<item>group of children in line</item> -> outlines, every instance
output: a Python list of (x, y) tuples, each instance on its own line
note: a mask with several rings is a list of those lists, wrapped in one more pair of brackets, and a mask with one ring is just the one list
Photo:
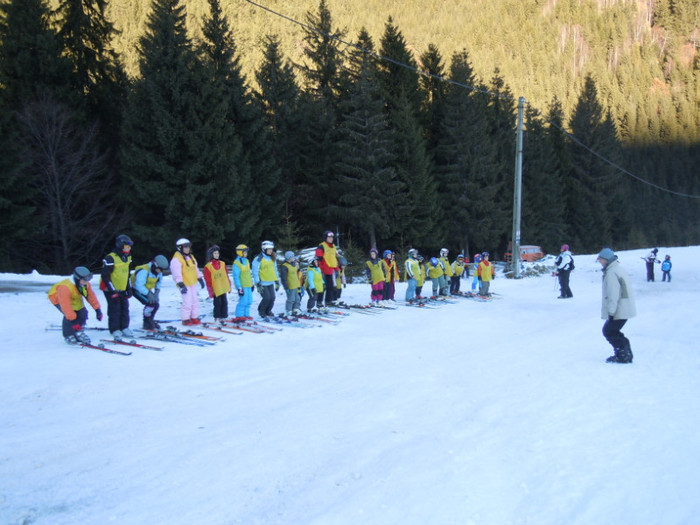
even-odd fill
[[(282, 285), (286, 293), (285, 316), (301, 315), (301, 299), (308, 294), (306, 309), (310, 312), (323, 311), (336, 304), (346, 284), (345, 272), (348, 262), (336, 249), (333, 231), (326, 231), (305, 272), (301, 271), (299, 258), (291, 250), (284, 253), (284, 262), (278, 267), (274, 243), (268, 240), (261, 242), (261, 252), (252, 261), (248, 259), (249, 247), (241, 243), (235, 248), (237, 256), (229, 268), (221, 258), (221, 248), (215, 244), (207, 249), (207, 260), (202, 272), (192, 252), (192, 243), (186, 238), (177, 239), (175, 252), (170, 260), (159, 254), (147, 263), (132, 269), (132, 240), (125, 234), (117, 236), (113, 249), (103, 260), (100, 285), (107, 303), (108, 328), (113, 339), (134, 337), (130, 328), (129, 299), (134, 296), (143, 306), (143, 330), (155, 330), (161, 328), (155, 318), (160, 305), (160, 293), (164, 272), (169, 271), (182, 297), (181, 319), (184, 326), (199, 325), (198, 287), (206, 290), (213, 303), (213, 316), (217, 322), (228, 318), (228, 294), (235, 290), (239, 296), (234, 316), (240, 320), (250, 320), (254, 287), (261, 296), (257, 311), (261, 318), (272, 316), (276, 293)], [(83, 329), (88, 316), (83, 298), (95, 309), (98, 320), (102, 319), (101, 306), (90, 284), (93, 275), (88, 268), (75, 267), (72, 277), (55, 284), (49, 292), (49, 299), (63, 314), (63, 336), (69, 344), (90, 343)], [(428, 262), (414, 249), (409, 250), (405, 266), (405, 274), (408, 285), (406, 300), (412, 302), (421, 297), (422, 288), (427, 278), (432, 281), (432, 295), (448, 295), (460, 292), (460, 278), (469, 275), (468, 259), (461, 253), (451, 264), (448, 259), (449, 250), (442, 248), (439, 258), (433, 257)], [(395, 252), (386, 249), (381, 260), (376, 249), (371, 249), (366, 271), (371, 287), (371, 300), (376, 303), (394, 300), (395, 284), (400, 278)], [(475, 257), (472, 291), (488, 296), (490, 281), (496, 276), (488, 259), (488, 252)]]
[[(423, 256), (415, 249), (411, 247), (408, 251), (405, 263), (405, 277), (408, 284), (405, 299), (409, 304), (422, 299), (422, 288), (428, 278), (432, 284), (432, 296), (445, 296), (459, 294), (461, 278), (469, 276), (469, 259), (460, 253), (452, 263), (448, 262), (449, 250), (445, 248), (440, 249), (440, 257), (432, 257), (427, 264)], [(396, 253), (385, 249), (382, 260), (378, 258), (378, 251), (374, 248), (369, 251), (369, 259), (366, 263), (366, 273), (372, 288), (371, 301), (380, 305), (388, 301), (394, 301), (395, 283), (400, 278), (396, 260)], [(488, 252), (475, 255), (474, 268), (474, 277), (472, 281), (472, 293), (488, 296), (490, 283), (495, 277), (495, 271), (489, 260)]]

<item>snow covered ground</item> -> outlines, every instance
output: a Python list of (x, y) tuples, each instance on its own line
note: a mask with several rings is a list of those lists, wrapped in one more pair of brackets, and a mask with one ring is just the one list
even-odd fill
[[(64, 345), (60, 332), (44, 330), (61, 317), (46, 299), (46, 290), (60, 277), (0, 275), (0, 314), (3, 337), (0, 362), (0, 524), (290, 524), (339, 525), (696, 524), (700, 513), (700, 387), (699, 320), (697, 312), (699, 248), (660, 248), (660, 254), (673, 256), (673, 283), (645, 283), (644, 249), (619, 254), (635, 285), (638, 315), (624, 327), (635, 356), (633, 365), (605, 364), (611, 350), (601, 335), (599, 266), (594, 255), (578, 255), (571, 283), (574, 300), (556, 300), (558, 292), (550, 275), (513, 281), (498, 277), (491, 288), (503, 296), (487, 304), (469, 300), (428, 310), (403, 307), (374, 316), (352, 314), (336, 326), (308, 329), (286, 328), (277, 334), (232, 336), (210, 349), (168, 344), (164, 352), (135, 349), (128, 358)], [(160, 318), (178, 318), (178, 293), (168, 278)], [(343, 295), (350, 303), (369, 299), (369, 285), (348, 285)], [(132, 319), (139, 325), (141, 307), (132, 300)]]

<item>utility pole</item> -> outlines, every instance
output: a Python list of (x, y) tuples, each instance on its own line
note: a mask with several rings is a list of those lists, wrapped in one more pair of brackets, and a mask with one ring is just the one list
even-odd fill
[(521, 261), (520, 250), (520, 231), (521, 213), (522, 191), (522, 164), (523, 142), (523, 125), (524, 104), (525, 98), (520, 96), (518, 106), (518, 119), (516, 133), (515, 175), (514, 186), (513, 225), (511, 258), (514, 278), (520, 278), (520, 265)]

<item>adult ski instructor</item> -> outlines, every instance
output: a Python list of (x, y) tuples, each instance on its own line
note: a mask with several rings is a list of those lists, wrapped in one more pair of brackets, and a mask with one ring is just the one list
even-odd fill
[(324, 241), (320, 243), (314, 254), (319, 258), (319, 267), (323, 275), (324, 282), (325, 302), (322, 295), (319, 295), (317, 306), (321, 307), (325, 304), (327, 308), (335, 303), (335, 293), (336, 288), (335, 283), (336, 276), (339, 271), (338, 262), (338, 255), (336, 246), (334, 242), (334, 234), (331, 230), (324, 231)]

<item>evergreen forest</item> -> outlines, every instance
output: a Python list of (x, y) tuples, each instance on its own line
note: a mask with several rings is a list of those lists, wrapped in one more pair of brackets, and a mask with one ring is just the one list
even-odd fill
[(295, 250), (320, 243), (323, 231), (332, 229), (350, 261), (362, 261), (370, 247), (396, 250), (402, 258), (410, 246), (431, 257), (442, 247), (468, 255), (487, 250), (498, 259), (508, 250), (512, 234), (517, 122), (521, 100), (523, 117), (521, 241), (556, 253), (563, 242), (578, 253), (700, 242), (700, 2), (690, 0), (265, 0), (0, 0), (0, 220), (11, 247), (0, 271), (65, 273), (78, 264), (97, 270), (120, 232), (133, 238), (135, 261), (140, 264), (159, 253), (171, 256), (176, 238), (189, 237), (200, 260), (209, 245), (221, 245), (223, 260), (232, 261), (236, 244), (248, 244), (255, 255), (262, 239), (272, 240), (280, 250)]

